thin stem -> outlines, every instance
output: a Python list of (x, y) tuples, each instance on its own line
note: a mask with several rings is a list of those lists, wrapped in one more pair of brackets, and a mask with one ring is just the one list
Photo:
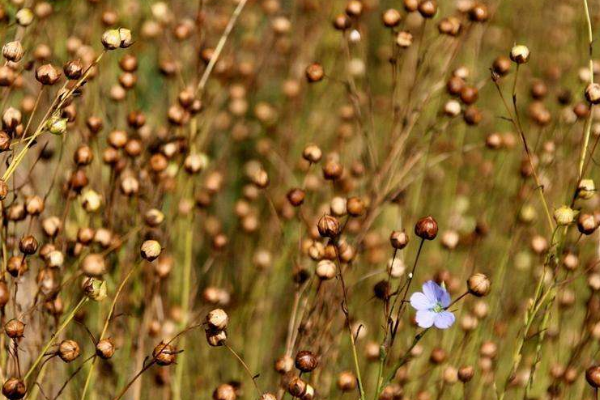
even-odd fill
[[(589, 57), (589, 64), (590, 84), (594, 83), (593, 54), (593, 32), (589, 9), (587, 0), (583, 0), (587, 26)], [(578, 181), (582, 179), (583, 170), (585, 159), (587, 153), (591, 131), (591, 122), (592, 118), (593, 104), (590, 103), (590, 107), (589, 114), (586, 120), (585, 126), (584, 141), (581, 152), (579, 164)]]
[(259, 397), (262, 393), (261, 389), (259, 387), (255, 377), (252, 373), (247, 365), (243, 360), (229, 345), (225, 344), (224, 343), (224, 347), (225, 347), (230, 351), (243, 367), (248, 374), (252, 380), (255, 387), (259, 395)]
[(73, 318), (81, 306), (82, 306), (88, 301), (88, 297), (83, 297), (71, 312), (46, 344), (40, 353), (38, 357), (34, 362), (26, 374), (23, 380), (26, 381), (31, 375), (54, 342), (57, 337), (66, 327)]
[(246, 4), (248, 0), (241, 0), (238, 4), (231, 17), (223, 33), (207, 66), (196, 89), (196, 93), (203, 91), (206, 84), (211, 73), (214, 68), (230, 34), (233, 29), (238, 18)]

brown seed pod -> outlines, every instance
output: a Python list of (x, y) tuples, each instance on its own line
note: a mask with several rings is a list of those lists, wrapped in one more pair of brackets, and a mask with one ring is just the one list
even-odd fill
[(28, 235), (29, 236), (25, 236), (20, 240), (19, 245), (19, 249), (22, 253), (26, 255), (30, 255), (35, 254), (38, 248), (38, 243), (34, 236)]
[(433, 217), (429, 216), (420, 219), (415, 225), (415, 235), (425, 240), (433, 240), (437, 235), (438, 231), (438, 227), (437, 223)]
[(25, 324), (17, 319), (12, 319), (6, 323), (4, 327), (5, 332), (8, 337), (12, 339), (21, 339), (24, 335)]
[(236, 390), (234, 386), (230, 384), (220, 384), (213, 392), (213, 400), (235, 400), (237, 397)]
[(74, 60), (66, 63), (63, 68), (63, 71), (68, 80), (76, 80), (80, 79), (83, 73), (83, 66), (80, 60)]
[(357, 379), (355, 375), (350, 371), (343, 371), (338, 375), (337, 384), (339, 390), (343, 392), (350, 392), (355, 390), (357, 386)]
[(2, 389), (2, 394), (10, 400), (15, 400), (22, 399), (25, 395), (27, 391), (24, 381), (20, 379), (15, 377), (11, 377), (3, 384)]
[(59, 70), (50, 64), (46, 64), (41, 66), (36, 69), (35, 76), (38, 81), (39, 82), (44, 85), (53, 85), (60, 79), (61, 73)]
[(402, 18), (401, 15), (399, 11), (395, 9), (387, 9), (382, 15), (382, 21), (385, 26), (389, 28), (392, 28), (398, 26)]
[(288, 392), (294, 397), (301, 397), (306, 393), (308, 385), (305, 381), (298, 377), (293, 377), (295, 378), (291, 379), (288, 385)]
[(9, 292), (8, 286), (4, 280), (0, 280), (0, 308), (4, 308), (9, 301), (10, 299), (10, 290)]
[(586, 380), (590, 386), (591, 386), (596, 389), (600, 388), (600, 366), (592, 366), (587, 369), (585, 374)]
[(175, 362), (176, 352), (175, 348), (169, 344), (161, 342), (154, 348), (152, 355), (156, 362), (160, 366), (167, 366), (172, 364)]
[(337, 236), (340, 232), (339, 233), (340, 228), (338, 220), (334, 217), (326, 214), (322, 216), (318, 222), (317, 226), (319, 234), (323, 237), (333, 238)]
[(321, 160), (322, 156), (322, 152), (321, 150), (317, 145), (313, 144), (308, 144), (304, 149), (302, 154), (303, 158), (311, 163), (317, 163)]
[(306, 78), (309, 83), (315, 83), (321, 81), (324, 77), (324, 71), (323, 67), (319, 64), (317, 63), (313, 63), (306, 68), (305, 72)]
[(489, 292), (491, 288), (491, 283), (488, 277), (481, 273), (475, 273), (469, 277), (467, 281), (468, 292), (477, 297), (482, 297), (486, 296)]
[(598, 222), (593, 214), (582, 213), (578, 217), (577, 221), (577, 225), (579, 232), (585, 235), (589, 235), (593, 233), (598, 227)]
[(289, 202), (292, 206), (297, 207), (303, 204), (305, 197), (305, 191), (301, 189), (297, 188), (293, 188), (288, 192), (286, 196)]
[(364, 214), (365, 210), (365, 206), (364, 202), (361, 198), (357, 197), (351, 197), (347, 199), (346, 205), (346, 209), (349, 215), (353, 217), (358, 217)]
[(409, 242), (409, 237), (405, 230), (400, 230), (402, 231), (392, 231), (392, 232), (389, 239), (390, 241), (391, 246), (395, 249), (400, 250), (404, 249), (408, 244)]
[(115, 351), (115, 346), (113, 342), (110, 338), (106, 338), (108, 339), (103, 339), (99, 341), (96, 345), (96, 355), (103, 359), (109, 359), (114, 355)]
[(461, 382), (466, 383), (470, 381), (473, 378), (474, 374), (474, 368), (471, 366), (464, 366), (459, 368), (458, 373), (458, 377)]
[(71, 362), (80, 356), (80, 348), (77, 342), (73, 340), (63, 340), (59, 345), (58, 350), (58, 354), (61, 359), (62, 360), (67, 363)]
[(304, 350), (297, 353), (295, 360), (295, 364), (296, 368), (305, 373), (313, 371), (318, 365), (318, 359), (311, 351)]
[(226, 330), (229, 319), (227, 314), (224, 310), (220, 309), (214, 309), (207, 314), (205, 321), (208, 329), (215, 331)]
[(434, 0), (421, 0), (418, 6), (418, 10), (422, 17), (428, 19), (432, 18), (436, 15), (438, 6), (436, 1)]
[(498, 56), (494, 61), (492, 65), (492, 68), (494, 72), (500, 76), (505, 76), (509, 73), (511, 65), (511, 61), (508, 57), (504, 56)]
[(345, 14), (338, 14), (334, 19), (332, 24), (336, 30), (344, 31), (350, 28), (351, 26), (351, 21), (349, 17)]
[(145, 240), (141, 246), (140, 251), (142, 258), (148, 261), (153, 261), (158, 258), (162, 250), (162, 248), (159, 242), (155, 240)]

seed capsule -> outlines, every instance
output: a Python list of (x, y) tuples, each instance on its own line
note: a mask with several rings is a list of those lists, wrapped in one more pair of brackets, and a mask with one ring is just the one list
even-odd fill
[(313, 63), (307, 67), (305, 72), (306, 78), (309, 83), (315, 83), (321, 81), (324, 77), (324, 72), (323, 68), (320, 64), (316, 63)]
[(590, 103), (595, 105), (600, 103), (600, 84), (596, 83), (591, 83), (586, 87), (585, 92), (585, 94), (586, 100)]
[(598, 223), (595, 218), (593, 214), (580, 214), (577, 220), (577, 225), (579, 232), (583, 234), (588, 235), (592, 234), (598, 227)]
[(96, 355), (103, 359), (109, 359), (114, 355), (115, 351), (115, 346), (111, 339), (109, 338), (107, 339), (103, 339), (98, 342), (96, 346)]
[(383, 13), (382, 18), (383, 23), (386, 27), (391, 28), (398, 26), (401, 20), (401, 15), (399, 11), (395, 9), (388, 9)]
[(324, 215), (318, 222), (317, 226), (319, 233), (322, 237), (327, 237), (331, 238), (336, 237), (339, 233), (340, 226), (338, 220), (334, 217), (330, 215)]
[(215, 331), (224, 330), (226, 329), (228, 324), (229, 318), (227, 314), (224, 310), (220, 309), (216, 309), (209, 312), (206, 317), (206, 323), (208, 326), (208, 328)]
[(161, 366), (167, 366), (173, 364), (175, 361), (176, 351), (174, 347), (168, 344), (161, 342), (154, 349), (152, 354), (154, 359), (155, 359), (157, 364)]
[(58, 355), (63, 361), (68, 363), (76, 359), (80, 354), (80, 348), (77, 342), (70, 340), (65, 340), (60, 343), (58, 350)]
[(530, 56), (530, 52), (528, 48), (526, 46), (522, 45), (516, 45), (511, 49), (510, 56), (511, 60), (516, 63), (519, 64), (523, 64), (528, 62)]
[(20, 41), (14, 41), (5, 44), (2, 48), (2, 53), (5, 58), (10, 61), (15, 62), (20, 61), (24, 54), (24, 50)]
[(390, 236), (390, 243), (393, 248), (398, 250), (402, 250), (403, 249), (408, 245), (409, 241), (409, 237), (405, 230), (401, 230), (403, 231), (393, 231)]
[(467, 286), (470, 293), (477, 297), (481, 297), (486, 296), (489, 292), (491, 288), (491, 283), (489, 279), (486, 275), (479, 273), (474, 273), (467, 281)]
[(318, 365), (318, 360), (316, 356), (310, 351), (305, 350), (297, 353), (295, 360), (295, 364), (296, 368), (303, 372), (310, 372), (314, 370)]
[(12, 319), (6, 323), (4, 329), (7, 336), (12, 339), (21, 339), (24, 335), (25, 324), (17, 319)]
[(61, 74), (59, 70), (50, 64), (46, 64), (41, 66), (36, 69), (35, 76), (38, 81), (44, 85), (54, 85), (60, 78)]
[(474, 374), (474, 368), (471, 366), (464, 366), (459, 368), (458, 373), (458, 377), (461, 382), (466, 383), (470, 381), (473, 378)]
[(585, 376), (587, 381), (589, 385), (596, 389), (600, 388), (600, 366), (590, 366), (586, 371)]
[(438, 227), (437, 223), (433, 217), (428, 216), (423, 218), (422, 218), (416, 223), (415, 228), (415, 234), (419, 237), (425, 240), (433, 240), (437, 235), (438, 231)]
[(3, 384), (2, 389), (2, 394), (10, 400), (16, 400), (21, 399), (25, 396), (26, 392), (26, 387), (24, 381), (15, 377), (11, 377)]
[(155, 240), (146, 240), (142, 245), (140, 251), (142, 258), (148, 261), (152, 261), (156, 259), (161, 254), (162, 248), (159, 242)]

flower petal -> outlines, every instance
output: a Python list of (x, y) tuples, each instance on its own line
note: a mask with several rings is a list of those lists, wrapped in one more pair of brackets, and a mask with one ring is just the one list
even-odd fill
[(453, 325), (455, 321), (455, 317), (451, 312), (447, 311), (443, 311), (434, 315), (434, 326), (440, 329), (447, 329)]
[(438, 302), (438, 296), (437, 298), (438, 289), (442, 289), (432, 280), (429, 280), (423, 284), (422, 289), (424, 294), (430, 301), (430, 302), (434, 304)]
[(446, 291), (445, 290), (441, 296), (440, 301), (442, 307), (447, 308), (451, 303), (451, 299), (450, 294)]
[(413, 308), (417, 310), (428, 310), (432, 308), (435, 304), (431, 302), (427, 296), (420, 292), (417, 292), (413, 293), (410, 299), (410, 303)]
[(426, 310), (419, 310), (416, 314), (416, 321), (418, 325), (422, 328), (429, 328), (433, 325), (436, 315), (436, 313), (432, 311)]

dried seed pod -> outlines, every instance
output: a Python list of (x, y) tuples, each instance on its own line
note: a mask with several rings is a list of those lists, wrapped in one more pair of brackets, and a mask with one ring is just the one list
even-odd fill
[(207, 325), (208, 329), (216, 331), (222, 330), (226, 330), (229, 319), (227, 314), (224, 310), (220, 309), (214, 309), (207, 314), (205, 322)]
[(340, 391), (345, 392), (350, 392), (355, 390), (357, 386), (357, 379), (355, 375), (350, 371), (342, 371), (338, 376), (337, 385)]
[(161, 341), (154, 349), (152, 355), (156, 362), (160, 366), (167, 366), (175, 363), (176, 353), (177, 353), (174, 347)]
[(297, 188), (293, 188), (288, 192), (286, 196), (289, 202), (292, 206), (297, 207), (303, 204), (305, 197), (305, 191), (301, 189)]
[(322, 280), (329, 280), (335, 278), (337, 269), (335, 263), (330, 260), (322, 260), (317, 264), (316, 271), (316, 275)]
[(108, 339), (103, 339), (99, 341), (96, 345), (96, 355), (103, 359), (109, 359), (114, 355), (115, 351), (115, 346), (113, 342), (110, 338), (106, 338)]
[(583, 234), (588, 235), (592, 234), (598, 227), (598, 222), (593, 214), (587, 214), (583, 213), (578, 216), (577, 225), (579, 232)]
[(35, 74), (36, 79), (43, 85), (53, 85), (60, 79), (61, 73), (57, 68), (50, 64), (46, 64), (37, 68)]
[(15, 377), (11, 377), (3, 384), (2, 389), (2, 394), (10, 400), (15, 400), (22, 399), (25, 395), (27, 391), (24, 381), (20, 379)]
[(295, 364), (296, 368), (305, 373), (313, 371), (318, 365), (318, 360), (316, 356), (312, 352), (304, 350), (297, 353), (295, 360)]
[(323, 68), (320, 64), (316, 63), (313, 63), (306, 68), (305, 72), (306, 78), (309, 83), (315, 83), (321, 81), (324, 77), (325, 76)]
[(30, 255), (35, 254), (39, 246), (37, 241), (34, 236), (28, 235), (23, 237), (22, 237), (19, 243), (19, 249), (22, 253), (26, 255)]
[(225, 343), (227, 338), (227, 334), (225, 330), (216, 331), (206, 330), (206, 335), (207, 341), (209, 345), (214, 347), (223, 346)]
[(83, 73), (83, 65), (80, 60), (74, 60), (66, 63), (63, 68), (63, 71), (68, 80), (76, 80), (80, 79)]
[(306, 393), (308, 385), (305, 381), (298, 377), (295, 377), (289, 382), (288, 387), (288, 392), (294, 397), (301, 397)]
[(319, 220), (317, 225), (319, 233), (322, 237), (335, 238), (340, 232), (340, 228), (338, 220), (334, 217), (326, 214)]
[(522, 45), (516, 45), (511, 49), (510, 56), (511, 60), (516, 63), (519, 64), (523, 64), (528, 62), (530, 56), (530, 52), (528, 48), (526, 46)]
[(432, 18), (436, 15), (438, 6), (436, 1), (434, 0), (421, 0), (418, 6), (418, 10), (422, 17), (428, 19)]
[(22, 45), (20, 41), (12, 41), (14, 42), (9, 42), (5, 44), (2, 48), (2, 53), (5, 58), (9, 61), (15, 62), (19, 62), (24, 55), (24, 51)]
[(158, 258), (162, 250), (162, 248), (159, 242), (155, 240), (145, 240), (141, 246), (140, 251), (142, 258), (150, 262)]
[(437, 235), (438, 231), (438, 227), (437, 223), (433, 217), (429, 216), (420, 219), (415, 225), (415, 235), (425, 240), (433, 240)]
[(80, 348), (77, 342), (73, 340), (63, 340), (59, 345), (57, 352), (59, 356), (64, 362), (68, 363), (76, 359), (80, 354)]
[(464, 366), (459, 368), (458, 373), (458, 377), (461, 382), (466, 383), (470, 381), (473, 378), (474, 374), (474, 368), (471, 366)]
[(482, 297), (486, 296), (489, 292), (491, 288), (491, 283), (488, 277), (481, 273), (475, 273), (469, 277), (467, 281), (468, 292), (477, 297)]
[(4, 329), (7, 336), (12, 339), (21, 339), (24, 335), (25, 324), (17, 319), (11, 319), (5, 324)]
[(402, 250), (403, 249), (408, 245), (409, 241), (409, 237), (405, 230), (400, 230), (402, 231), (392, 231), (391, 235), (390, 236), (390, 243), (393, 248), (398, 250)]
[(401, 20), (401, 15), (399, 11), (395, 9), (387, 9), (382, 15), (382, 19), (383, 23), (386, 27), (391, 28), (398, 26)]
[(592, 366), (587, 369), (585, 374), (586, 380), (590, 386), (591, 386), (596, 389), (600, 388), (600, 366)]
[(220, 384), (213, 392), (213, 400), (235, 400), (237, 397), (236, 391), (233, 385), (229, 384)]

